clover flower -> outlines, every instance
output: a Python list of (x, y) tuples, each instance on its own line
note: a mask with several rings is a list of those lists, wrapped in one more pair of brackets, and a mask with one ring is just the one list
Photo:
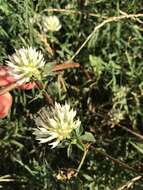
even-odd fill
[[(9, 92), (7, 92), (1, 95), (0, 96), (0, 119), (1, 119), (7, 116), (10, 108), (12, 104), (13, 98)], [(0, 66), (0, 87), (4, 87), (12, 84), (16, 81), (15, 80), (9, 73), (9, 68), (5, 66)], [(37, 86), (35, 84), (34, 82), (29, 82), (31, 83), (24, 83), (21, 85), (17, 86), (17, 88), (25, 90), (29, 90)]]
[(57, 103), (55, 103), (55, 108), (52, 108), (51, 111), (49, 111), (45, 109), (40, 113), (39, 117), (35, 119), (37, 126), (36, 130), (35, 128), (33, 134), (36, 135), (36, 139), (40, 141), (40, 143), (45, 143), (51, 141), (53, 142), (49, 143), (50, 146), (51, 144), (52, 148), (54, 148), (62, 141), (70, 138), (71, 136), (71, 132), (75, 129), (79, 127), (81, 123), (79, 119), (75, 119), (76, 113), (77, 112), (72, 109), (71, 109), (69, 104), (61, 105)]
[(43, 17), (43, 28), (45, 32), (49, 31), (54, 32), (55, 31), (59, 31), (61, 29), (61, 25), (59, 20), (57, 16), (53, 15), (55, 16), (50, 16), (46, 17), (48, 16)]
[(18, 50), (11, 56), (9, 56), (9, 61), (6, 62), (8, 67), (9, 67), (10, 73), (10, 75), (17, 79), (23, 78), (20, 82), (21, 84), (27, 82), (29, 82), (32, 77), (37, 80), (40, 80), (41, 78), (41, 71), (43, 68), (45, 64), (44, 58), (41, 52), (35, 51), (37, 50), (31, 47), (25, 48), (24, 47)]
[(111, 124), (111, 128), (115, 127), (117, 124), (117, 127), (119, 123), (124, 119), (126, 115), (126, 111), (124, 110), (122, 110), (118, 108), (112, 108), (110, 112), (109, 111), (110, 121), (109, 119), (109, 124)]

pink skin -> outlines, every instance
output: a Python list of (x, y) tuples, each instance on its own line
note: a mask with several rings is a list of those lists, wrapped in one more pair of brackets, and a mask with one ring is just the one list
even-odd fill
[(8, 112), (12, 104), (12, 99), (13, 99), (10, 93), (8, 92), (0, 96), (0, 117), (1, 119), (7, 116), (8, 114)]
[(36, 86), (35, 82), (28, 82), (30, 83), (25, 83), (19, 86), (18, 88), (24, 90), (30, 90), (34, 88), (35, 86), (36, 88)]
[(16, 81), (15, 80), (12, 76), (11, 77), (8, 73), (8, 68), (4, 66), (0, 66), (0, 86), (6, 86), (11, 84)]
[[(10, 93), (8, 92), (4, 93), (6, 94), (0, 95), (0, 118), (3, 118), (7, 116), (8, 114), (8, 112), (12, 104), (12, 99), (13, 99)], [(2, 87), (7, 86), (15, 82), (16, 81), (13, 77), (9, 75), (8, 70), (9, 70), (8, 67), (4, 66), (0, 66), (0, 87)], [(18, 88), (21, 89), (25, 90), (29, 90), (35, 87), (35, 83), (33, 82), (29, 82), (31, 83), (26, 83), (19, 86)]]

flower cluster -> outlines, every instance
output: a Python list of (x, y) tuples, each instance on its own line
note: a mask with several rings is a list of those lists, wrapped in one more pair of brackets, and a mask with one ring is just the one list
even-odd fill
[[(11, 56), (9, 56), (9, 61), (5, 62), (7, 63), (7, 67), (3, 66), (0, 67), (0, 86), (2, 87), (7, 86), (15, 82), (16, 82), (19, 84), (18, 88), (27, 90), (32, 89), (35, 85), (35, 83), (33, 82), (28, 82), (30, 81), (32, 77), (37, 80), (41, 79), (42, 68), (43, 70), (44, 68), (45, 62), (42, 54), (31, 47), (27, 47), (29, 48), (22, 48), (18, 50)], [(9, 92), (5, 92), (7, 93), (0, 95), (0, 118), (5, 118), (3, 117), (7, 116), (9, 108), (11, 107), (12, 101), (12, 97), (10, 93)]]
[(53, 141), (52, 142), (48, 144), (51, 145), (53, 149), (54, 148), (62, 141), (71, 137), (71, 132), (75, 129), (79, 127), (81, 123), (79, 119), (75, 120), (76, 113), (77, 112), (72, 109), (71, 109), (70, 105), (66, 103), (65, 105), (61, 105), (57, 103), (55, 103), (55, 107), (50, 111), (46, 110), (42, 110), (39, 117), (35, 119), (37, 126), (36, 130), (35, 128), (33, 134), (36, 135), (36, 139), (40, 141), (40, 143), (45, 143), (51, 141)]
[[(64, 140), (71, 138), (72, 134), (72, 131), (80, 127), (81, 123), (79, 119), (75, 119), (76, 113), (70, 106), (69, 104), (62, 105), (55, 103), (54, 109), (53, 107), (49, 110), (43, 109), (39, 116), (35, 119), (37, 126), (34, 130), (33, 134), (36, 135), (36, 139), (40, 141), (40, 143), (44, 143), (49, 142), (53, 149), (60, 144)], [(23, 48), (15, 52), (16, 53), (9, 57), (9, 61), (7, 61), (7, 67), (2, 66), (0, 69), (0, 86), (6, 86), (16, 82), (19, 85), (18, 88), (25, 89), (30, 89), (34, 87), (36, 83), (29, 83), (30, 79), (33, 78), (37, 80), (41, 79), (42, 75), (42, 71), (44, 67), (45, 63), (44, 59), (42, 54), (31, 47), (27, 48), (27, 49)], [(12, 98), (11, 93), (7, 92), (0, 96), (0, 118), (4, 118), (8, 113), (8, 111), (12, 104)], [(19, 78), (20, 83), (17, 82)]]
[[(9, 108), (11, 107), (13, 98), (12, 97), (10, 93), (8, 92), (5, 93), (1, 95), (0, 96), (0, 118), (3, 118), (7, 116), (8, 114)], [(15, 82), (17, 81), (9, 74), (9, 70), (10, 71), (8, 67), (2, 66), (0, 68), (0, 87), (4, 87), (9, 85)], [(30, 90), (30, 89), (34, 88), (35, 84), (36, 83), (26, 83), (24, 84), (23, 84), (19, 86), (18, 87), (18, 88), (26, 90)]]
[(22, 48), (18, 50), (11, 56), (9, 56), (9, 61), (6, 62), (8, 67), (10, 68), (10, 75), (14, 77), (17, 81), (17, 79), (22, 79), (20, 82), (21, 84), (27, 82), (29, 82), (32, 77), (37, 80), (40, 80), (41, 78), (41, 73), (45, 65), (44, 57), (43, 56), (41, 52), (35, 51), (37, 50), (31, 47), (27, 47), (29, 48)]
[(54, 32), (55, 31), (59, 31), (61, 29), (61, 25), (59, 20), (57, 16), (53, 15), (55, 16), (44, 16), (42, 19), (43, 30), (46, 32), (49, 31)]

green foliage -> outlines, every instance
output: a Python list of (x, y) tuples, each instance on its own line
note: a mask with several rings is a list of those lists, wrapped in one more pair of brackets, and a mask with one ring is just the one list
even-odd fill
[[(40, 109), (46, 105), (46, 101), (43, 97), (41, 92), (36, 89), (29, 91), (14, 90), (12, 93), (14, 99), (12, 107), (8, 117), (0, 120), (0, 187), (6, 190), (12, 190), (16, 189), (25, 190), (31, 189), (32, 190), (59, 190), (108, 190), (117, 189), (142, 172), (143, 148), (143, 140), (124, 130), (122, 126), (128, 128), (141, 135), (143, 131), (143, 56), (143, 35), (142, 24), (143, 20), (141, 17), (137, 19), (126, 19), (115, 22), (108, 23), (98, 30), (75, 58), (75, 62), (79, 63), (81, 67), (68, 69), (45, 78), (43, 82), (46, 89), (53, 99), (61, 103), (68, 102), (77, 110), (78, 116), (82, 123), (83, 130), (76, 132), (79, 142), (73, 140), (66, 148), (52, 149), (46, 144), (38, 144), (32, 134), (35, 124), (32, 118)], [(118, 16), (124, 12), (124, 14), (136, 14), (141, 13), (142, 1), (136, 0), (82, 0), (78, 1), (74, 0), (67, 1), (67, 0), (0, 0), (0, 61), (1, 65), (5, 65), (5, 60), (17, 49), (28, 46), (32, 46), (41, 50), (44, 55), (47, 62), (45, 73), (50, 69), (52, 65), (68, 61), (91, 33), (95, 26), (112, 16)], [(41, 18), (50, 15), (57, 15), (62, 25), (61, 30), (53, 33), (49, 32), (45, 33), (42, 31)], [(136, 170), (136, 172), (126, 168), (112, 159), (107, 158), (107, 154), (123, 162)], [(138, 190), (143, 189), (142, 179), (133, 184), (133, 189)], [(85, 158), (82, 163), (82, 156), (84, 152), (84, 145), (90, 145)], [(82, 166), (76, 176), (75, 174), (81, 162)], [(100, 154), (100, 151), (106, 154)]]
[(101, 58), (94, 56), (90, 55), (89, 58), (91, 65), (93, 68), (94, 73), (97, 78), (100, 78), (100, 76), (102, 73), (104, 69), (104, 63)]

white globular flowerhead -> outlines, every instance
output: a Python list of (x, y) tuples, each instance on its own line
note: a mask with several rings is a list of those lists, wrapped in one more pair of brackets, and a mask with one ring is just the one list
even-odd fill
[(49, 31), (53, 32), (58, 31), (61, 29), (61, 24), (58, 17), (54, 15), (55, 16), (47, 16), (43, 17), (43, 23), (42, 21), (43, 25), (43, 28), (45, 32)]
[(41, 73), (45, 65), (44, 57), (43, 56), (41, 52), (36, 50), (36, 49), (31, 47), (25, 48), (24, 47), (16, 51), (16, 53), (12, 54), (14, 55), (9, 56), (9, 60), (6, 62), (9, 69), (10, 75), (12, 75), (16, 80), (22, 78), (22, 80), (20, 80), (20, 84), (21, 83), (29, 82), (33, 77), (36, 80), (41, 80)]
[(51, 145), (53, 149), (54, 148), (62, 142), (63, 140), (70, 139), (72, 131), (80, 127), (81, 123), (79, 119), (75, 119), (76, 113), (76, 111), (71, 108), (69, 104), (61, 105), (57, 103), (55, 103), (55, 107), (53, 108), (49, 111), (47, 109), (43, 109), (39, 115), (40, 116), (35, 119), (36, 125), (37, 123), (37, 128), (35, 128), (33, 134), (36, 135), (36, 139), (39, 140), (39, 143), (45, 143), (50, 142), (49, 145)]

